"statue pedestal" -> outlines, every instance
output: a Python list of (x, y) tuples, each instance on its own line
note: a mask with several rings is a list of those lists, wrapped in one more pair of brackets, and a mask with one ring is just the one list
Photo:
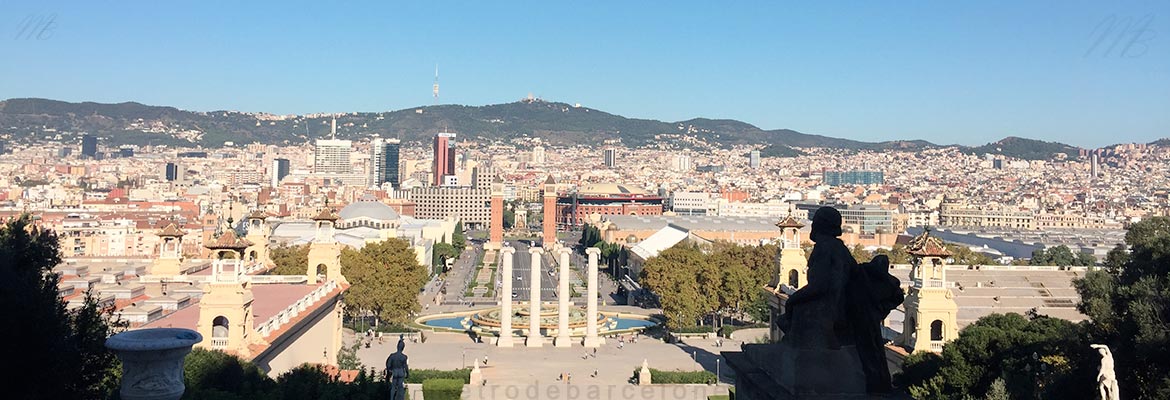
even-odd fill
[(882, 396), (871, 396), (866, 394), (864, 373), (855, 349), (849, 345), (837, 350), (818, 350), (793, 348), (786, 344), (750, 344), (743, 346), (743, 352), (721, 352), (728, 366), (735, 371), (737, 399), (857, 399), (886, 398)]
[(155, 328), (129, 331), (112, 336), (105, 343), (106, 347), (114, 351), (123, 364), (123, 374), (120, 395), (121, 399), (134, 400), (178, 400), (185, 391), (183, 373), (184, 358), (191, 350), (192, 346), (203, 339), (199, 333), (188, 329), (174, 328)]

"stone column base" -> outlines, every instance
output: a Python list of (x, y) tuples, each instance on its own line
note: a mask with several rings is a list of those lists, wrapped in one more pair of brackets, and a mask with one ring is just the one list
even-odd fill
[(605, 344), (604, 338), (595, 336), (593, 337), (585, 337), (583, 341), (583, 346), (589, 348), (596, 348), (601, 346)]
[(526, 344), (525, 342), (526, 347), (542, 347), (544, 341), (542, 337), (531, 337), (531, 336), (526, 338)]
[(509, 335), (510, 336), (502, 336), (497, 339), (497, 347), (502, 347), (511, 348), (514, 344), (513, 337)]
[(567, 336), (557, 336), (554, 341), (554, 346), (560, 348), (566, 348), (571, 347), (571, 338)]

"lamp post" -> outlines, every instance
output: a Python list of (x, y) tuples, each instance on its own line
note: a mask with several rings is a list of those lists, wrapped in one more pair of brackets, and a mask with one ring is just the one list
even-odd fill
[(466, 368), (466, 352), (465, 349), (462, 353), (462, 368)]
[(717, 355), (716, 360), (716, 379), (715, 384), (718, 385), (720, 380), (720, 359)]

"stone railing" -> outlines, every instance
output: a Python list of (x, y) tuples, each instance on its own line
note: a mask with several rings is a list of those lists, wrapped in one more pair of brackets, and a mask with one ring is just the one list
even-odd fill
[(940, 353), (942, 352), (944, 342), (942, 341), (931, 341), (930, 344), (930, 350), (931, 352)]
[(229, 339), (227, 338), (211, 338), (211, 349), (225, 349), (228, 347)]
[(308, 278), (306, 275), (254, 275), (249, 278), (253, 284), (294, 284), (307, 282)]
[(329, 281), (324, 284), (279, 312), (260, 325), (257, 330), (261, 337), (266, 337), (287, 324), (310, 306), (332, 291), (338, 286), (336, 281)]

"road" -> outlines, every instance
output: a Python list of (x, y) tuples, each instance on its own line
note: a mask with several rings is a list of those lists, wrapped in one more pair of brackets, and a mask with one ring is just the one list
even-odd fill
[[(516, 250), (513, 261), (513, 292), (516, 294), (515, 301), (528, 301), (530, 292), (531, 256), (529, 252), (530, 246), (522, 241), (508, 241)], [(542, 260), (541, 265), (541, 301), (552, 301), (556, 299), (557, 281), (547, 273), (553, 268), (546, 260)]]

